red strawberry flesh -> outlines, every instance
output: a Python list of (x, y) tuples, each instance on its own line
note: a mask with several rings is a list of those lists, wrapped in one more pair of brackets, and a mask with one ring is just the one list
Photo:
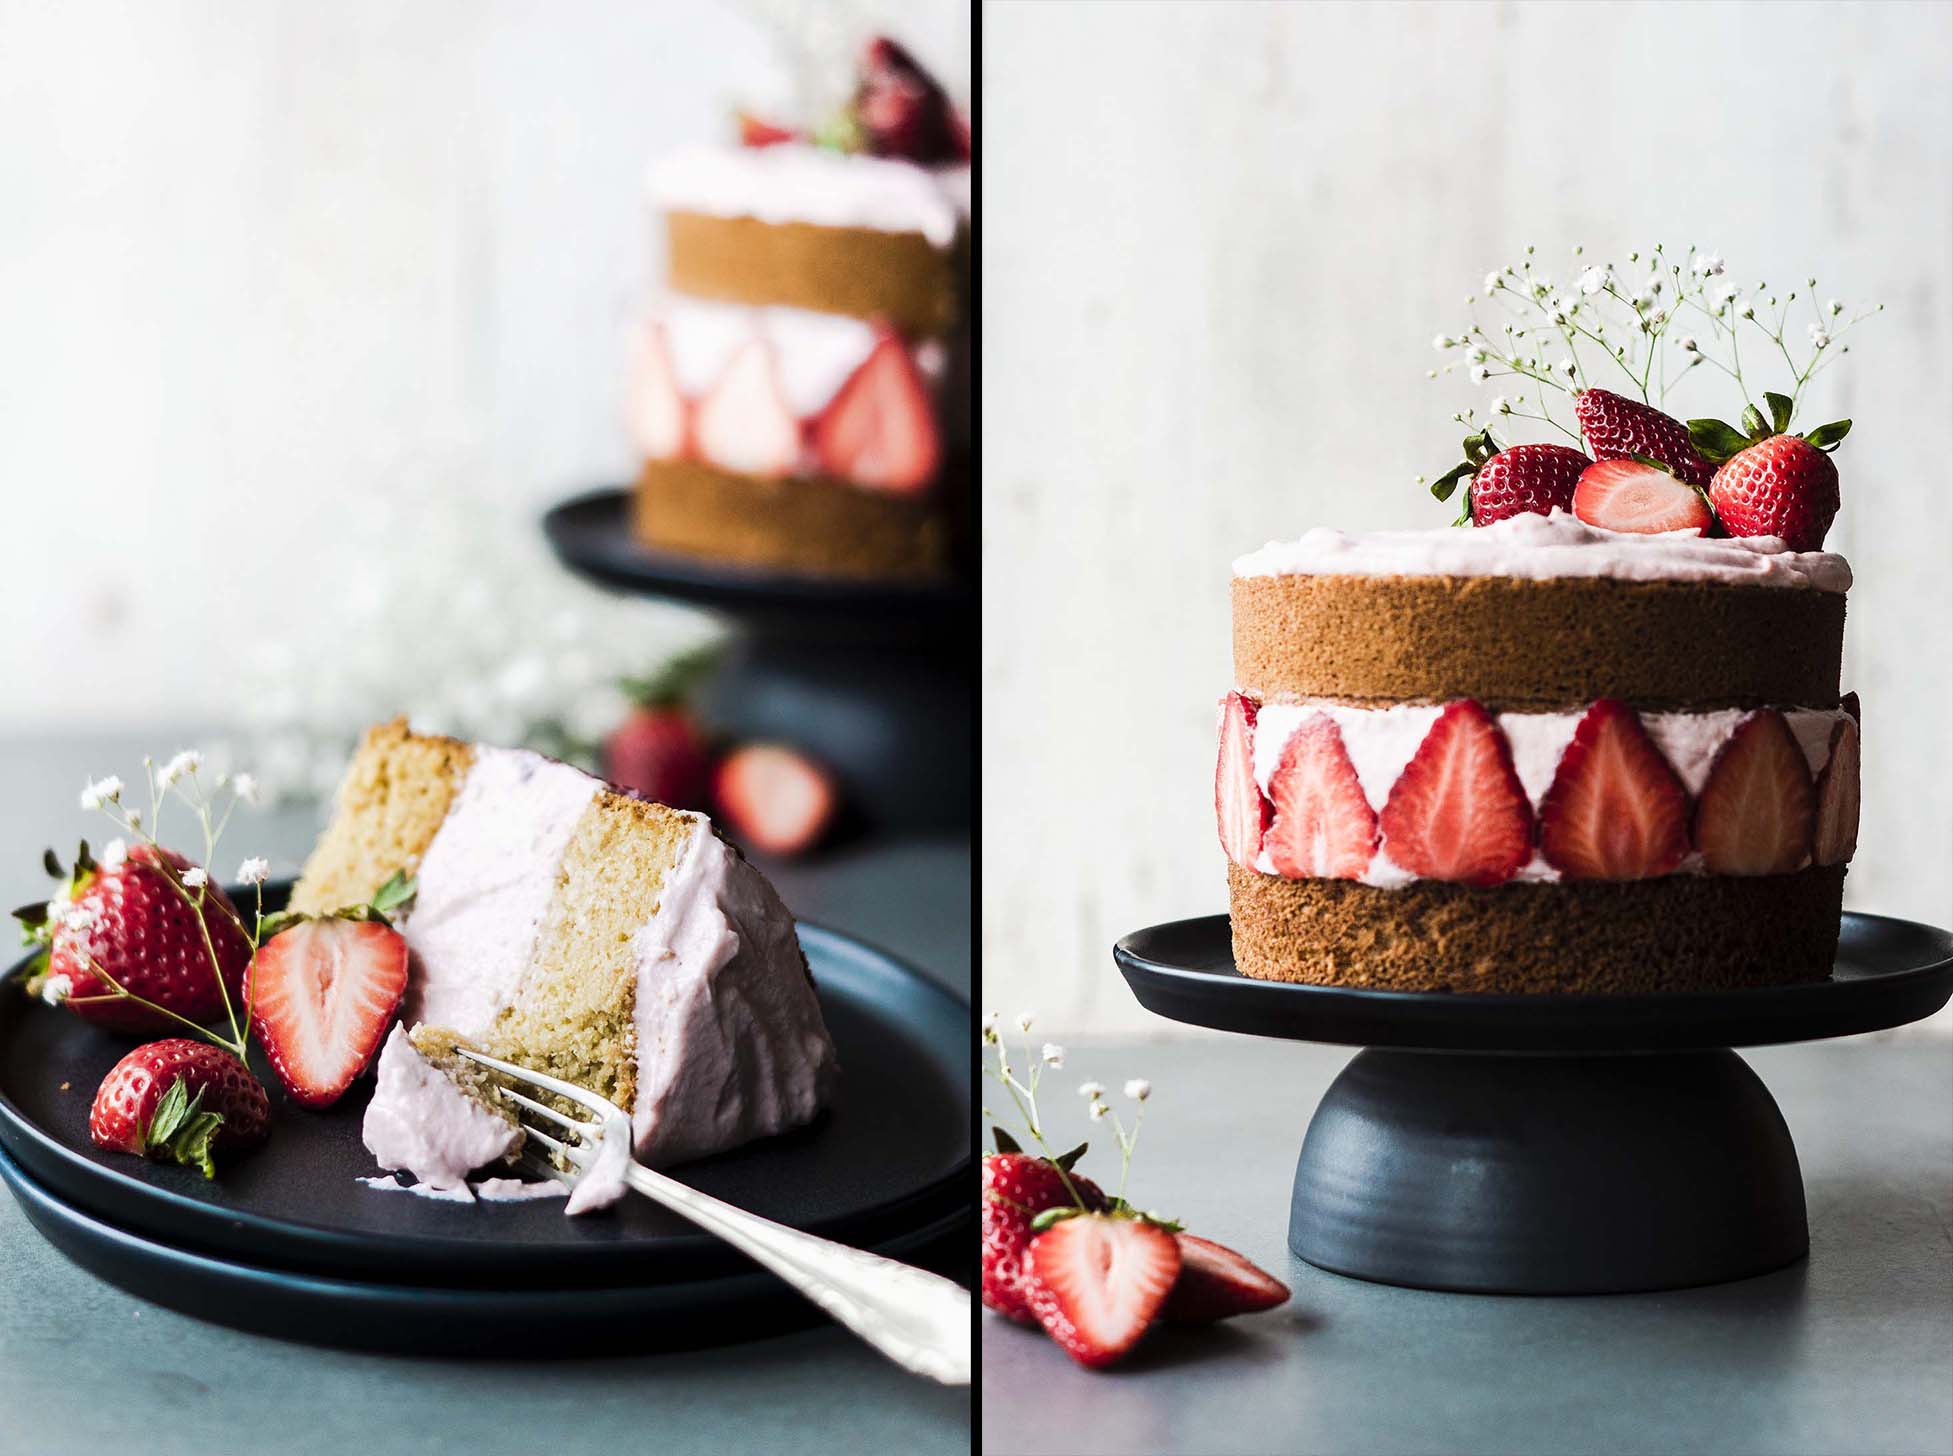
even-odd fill
[(1219, 755), (1216, 770), (1215, 799), (1221, 844), (1230, 861), (1245, 868), (1254, 868), (1274, 809), (1257, 785), (1253, 765), (1253, 740), (1259, 704), (1235, 691), (1222, 700)]
[(1287, 1286), (1234, 1250), (1207, 1239), (1183, 1232), (1175, 1236), (1181, 1252), (1181, 1271), (1164, 1308), (1164, 1318), (1173, 1323), (1206, 1323), (1269, 1309), (1288, 1301), (1291, 1292)]
[(1325, 714), (1315, 713), (1305, 718), (1286, 742), (1268, 789), (1275, 813), (1264, 840), (1275, 871), (1288, 878), (1358, 878), (1371, 866), (1378, 838), (1377, 818), (1364, 793), (1335, 721)]
[(935, 479), (942, 457), (941, 441), (929, 390), (906, 345), (895, 334), (886, 331), (826, 407), (811, 429), (814, 448), (824, 471), (854, 484), (899, 495), (925, 491)]
[(981, 1295), (984, 1305), (1019, 1323), (1037, 1324), (1023, 1279), (1023, 1258), (1032, 1238), (1031, 1222), (1040, 1213), (1055, 1207), (1080, 1206), (1091, 1212), (1104, 1212), (1110, 1204), (1096, 1184), (1076, 1172), (1062, 1173), (1052, 1161), (1022, 1152), (986, 1155), (983, 1159), (981, 1221)]
[(1855, 719), (1844, 719), (1834, 727), (1829, 746), (1829, 755), (1815, 787), (1817, 805), (1813, 840), (1812, 861), (1820, 866), (1847, 863), (1856, 849), (1860, 808), (1860, 753), (1859, 732)]
[(1573, 494), (1573, 514), (1585, 523), (1616, 532), (1647, 534), (1687, 530), (1709, 531), (1716, 521), (1700, 490), (1655, 467), (1630, 460), (1597, 461), (1583, 472)]
[(1644, 403), (1601, 389), (1586, 389), (1575, 398), (1575, 416), (1595, 461), (1646, 457), (1671, 467), (1685, 484), (1708, 486), (1716, 468), (1696, 451), (1685, 424)]
[(775, 744), (747, 744), (734, 750), (719, 764), (714, 777), (714, 798), (722, 815), (744, 843), (766, 853), (785, 856), (800, 853), (816, 845), (832, 823), (838, 804), (837, 788), (825, 769), (793, 748)]
[(1392, 788), (1380, 819), (1385, 851), (1397, 866), (1420, 877), (1489, 887), (1507, 881), (1531, 858), (1533, 821), (1530, 805), (1513, 767), (1509, 746), (1491, 715), (1475, 700), (1451, 702), (1438, 716)]
[(1569, 879), (1630, 880), (1666, 875), (1677, 868), (1689, 850), (1689, 804), (1686, 789), (1648, 735), (1635, 711), (1619, 700), (1605, 699), (1593, 702), (1577, 726), (1539, 809), (1541, 855)]
[(378, 921), (326, 918), (299, 922), (275, 935), (261, 947), (251, 967), (252, 1024), (277, 1077), (294, 1100), (312, 1108), (336, 1103), (372, 1059), (394, 1017), (408, 980), (408, 945), (398, 932)]
[(1034, 1238), (1023, 1261), (1030, 1305), (1048, 1334), (1080, 1364), (1097, 1369), (1115, 1363), (1133, 1347), (1161, 1311), (1180, 1273), (1181, 1253), (1173, 1234), (1139, 1219), (1102, 1214), (1086, 1214), (1060, 1221)]
[(1788, 873), (1800, 867), (1809, 856), (1816, 808), (1815, 793), (1804, 754), (1782, 714), (1771, 708), (1748, 714), (1719, 751), (1695, 808), (1695, 840), (1708, 873), (1745, 876)]

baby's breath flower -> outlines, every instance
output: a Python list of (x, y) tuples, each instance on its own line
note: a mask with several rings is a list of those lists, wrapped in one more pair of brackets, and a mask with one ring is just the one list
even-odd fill
[(1820, 325), (1812, 322), (1808, 327), (1809, 338), (1814, 347), (1821, 350), (1829, 345), (1830, 337), (1826, 330)]
[(1470, 363), (1484, 363), (1488, 357), (1487, 350), (1481, 345), (1474, 345), (1468, 352), (1466, 357)]
[(1570, 379), (1577, 377), (1577, 366), (1575, 361), (1570, 355), (1561, 359), (1556, 367), (1558, 371)]
[(1591, 296), (1601, 293), (1611, 281), (1611, 275), (1605, 267), (1591, 266), (1580, 273), (1577, 283), (1579, 290), (1583, 295)]
[(261, 787), (255, 776), (247, 772), (240, 772), (231, 779), (231, 789), (238, 799), (247, 804), (254, 805), (259, 804), (261, 797)]
[(203, 759), (201, 752), (195, 749), (184, 749), (173, 756), (159, 771), (157, 781), (160, 788), (168, 788), (186, 775), (194, 775), (202, 765)]
[(100, 866), (107, 870), (119, 869), (126, 862), (128, 851), (127, 843), (123, 838), (117, 837), (110, 840), (104, 849), (99, 859)]
[(182, 882), (187, 888), (196, 889), (204, 887), (208, 881), (207, 871), (201, 867), (194, 866), (182, 873)]
[(1033, 1013), (1027, 1011), (1019, 1013), (1016, 1023), (1021, 1032), (1029, 1032), (1033, 1023)]
[(1829, 315), (1834, 316), (1842, 313), (1845, 306), (1841, 300), (1833, 298), (1826, 303), (1826, 310)]
[(105, 804), (119, 801), (124, 785), (120, 777), (112, 775), (89, 783), (81, 793), (79, 801), (82, 809), (91, 811), (101, 809)]
[(992, 1011), (985, 1011), (981, 1025), (981, 1030), (986, 1037), (994, 1035), (997, 1031), (1000, 1019), (999, 1013)]
[(1683, 335), (1678, 338), (1677, 343), (1679, 348), (1685, 353), (1692, 355), (1699, 355), (1699, 343), (1693, 336)]
[(1754, 303), (1746, 299), (1741, 301), (1738, 311), (1741, 317), (1747, 320), (1753, 320), (1755, 316), (1755, 308)]
[(1698, 252), (1693, 259), (1692, 268), (1697, 275), (1705, 278), (1720, 275), (1725, 271), (1724, 259), (1719, 254)]
[(1149, 1098), (1151, 1090), (1150, 1082), (1142, 1078), (1135, 1078), (1127, 1081), (1123, 1089), (1125, 1095), (1133, 1100), (1143, 1102)]
[[(268, 861), (262, 857), (252, 856), (241, 862), (236, 876), (240, 883), (252, 885), (262, 884), (268, 876), (269, 868)], [(994, 1013), (986, 1024), (986, 1034), (994, 1029)]]
[(1104, 1085), (1096, 1081), (1087, 1081), (1080, 1084), (1077, 1090), (1079, 1095), (1090, 1100), (1097, 1100), (1103, 1098), (1105, 1091)]
[(1441, 333), (1434, 336), (1432, 343), (1432, 347), (1437, 350), (1442, 351), (1455, 347), (1458, 341), (1445, 334)]
[(1485, 364), (1475, 364), (1470, 371), (1470, 377), (1474, 383), (1485, 383), (1490, 377), (1490, 370)]
[(1055, 1068), (1062, 1068), (1066, 1052), (1062, 1046), (1054, 1043), (1046, 1042), (1041, 1049), (1041, 1059), (1045, 1064)]
[(1490, 403), (1489, 410), (1493, 413), (1504, 415), (1510, 413), (1512, 408), (1511, 402), (1505, 396), (1495, 396)]
[(1088, 1115), (1091, 1121), (1097, 1122), (1108, 1116), (1111, 1110), (1109, 1104), (1101, 1100), (1094, 1100), (1088, 1110)]
[(1502, 286), (1501, 272), (1495, 270), (1486, 274), (1484, 282), (1484, 291), (1488, 294), (1495, 292)]
[(65, 975), (56, 975), (45, 979), (39, 993), (42, 1000), (51, 1006), (57, 1006), (71, 994), (73, 987), (72, 979)]

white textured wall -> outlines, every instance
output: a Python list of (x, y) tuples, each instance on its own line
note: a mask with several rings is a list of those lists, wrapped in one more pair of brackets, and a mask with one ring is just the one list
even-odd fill
[[(1953, 572), (1953, 435), (1948, 422), (1953, 386), (1953, 9), (1945, 4), (991, 4), (985, 7), (983, 256), (985, 565), (983, 966), (990, 1005), (1042, 1008), (1046, 1030), (1163, 1029), (1134, 1004), (1110, 963), (1109, 943), (1135, 926), (1226, 907), (1211, 799), (1214, 700), (1229, 684), (1227, 569), (1233, 555), (1323, 522), (1357, 529), (1444, 525), (1450, 514), (1410, 482), (1457, 459), (1451, 411), (1493, 391), (1425, 380), (1432, 334), (1456, 329), (1460, 298), (1530, 241), (1557, 265), (1572, 242), (1614, 258), (1657, 240), (1714, 246), (1744, 282), (1818, 275), (1823, 292), (1890, 304), (1820, 383), (1808, 422), (1850, 414), (1858, 426), (1839, 456), (1846, 504), (1829, 541), (1855, 564), (1845, 677), (1863, 696), (1867, 723), (1863, 831), (1847, 894), (1853, 907), (1953, 924)], [(1681, 397), (1696, 414), (1723, 403), (1706, 377)]]
[(864, 36), (884, 20), (966, 95), (970, 13), (961, 0), (757, 0), (749, 7), (689, 0), (418, 0), (0, 1), (0, 565), (7, 577), (0, 627), (0, 728), (221, 719), (236, 710), (228, 654), (251, 635), (321, 651), (413, 654), (425, 643), (333, 643), (351, 593), (346, 559), (356, 515), (369, 524), (434, 477), (522, 529), (545, 502), (627, 471), (630, 455), (617, 416), (625, 328), (652, 256), (640, 178), (653, 151), (727, 133), (733, 100), (772, 88), (777, 51), (759, 17), (809, 16)]

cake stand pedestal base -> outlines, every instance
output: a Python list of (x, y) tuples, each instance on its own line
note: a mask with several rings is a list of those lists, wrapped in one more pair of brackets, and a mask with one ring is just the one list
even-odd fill
[(1733, 1050), (1561, 1057), (1368, 1049), (1351, 1060), (1321, 1101), (1302, 1146), (1291, 1204), (1288, 1245), (1301, 1258), (1325, 1269), (1370, 1280), (1432, 1289), (1513, 1294), (1615, 1293), (1684, 1287), (1747, 1277), (1785, 1266), (1808, 1253), (1805, 1205), (1795, 1146), (1771, 1095)]

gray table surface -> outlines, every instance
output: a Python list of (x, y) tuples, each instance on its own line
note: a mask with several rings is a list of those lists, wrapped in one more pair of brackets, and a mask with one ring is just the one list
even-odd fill
[[(787, 1449), (810, 1453), (965, 1452), (970, 1446), (971, 1395), (907, 1376), (833, 1326), (697, 1353), (542, 1364), (385, 1358), (290, 1344), (195, 1321), (131, 1297), (72, 1266), (33, 1231), (12, 1199), (0, 1195), (0, 1454), (54, 1456), (118, 1449), (189, 1453), (498, 1452), (502, 1451), (724, 1453)], [(882, 840), (789, 866), (767, 866), (784, 899), (802, 916), (863, 937), (908, 960), (966, 997), (970, 986), (970, 849), (964, 837)], [(165, 756), (186, 741), (173, 734), (0, 738), (0, 898), (7, 907), (47, 894), (40, 849), (108, 839), (106, 822), (78, 810), (75, 795), (90, 775), (137, 776), (143, 751)], [(318, 811), (307, 808), (238, 815), (219, 853), (222, 874), (248, 853), (266, 854), (276, 875), (293, 872), (313, 838)]]
[[(1056, 1138), (1087, 1135), (1068, 1094), (1071, 1082), (1147, 1076), (1154, 1086), (1128, 1192), (1264, 1264), (1295, 1291), (1289, 1306), (1209, 1331), (1161, 1331), (1112, 1374), (1080, 1370), (1041, 1334), (983, 1315), (982, 1449), (996, 1453), (1482, 1453), (1939, 1453), (1953, 1451), (1953, 1049), (1933, 1044), (1819, 1043), (1744, 1053), (1776, 1098), (1800, 1149), (1812, 1232), (1809, 1261), (1771, 1275), (1727, 1285), (1666, 1294), (1558, 1299), (1450, 1295), (1371, 1284), (1318, 1271), (1286, 1252), (1285, 1221), (1295, 1157), (1307, 1119), (1350, 1049), (1209, 1035), (1189, 1042), (1071, 1042), (1059, 1094), (1045, 1100)], [(1117, 1150), (1106, 1137), (1083, 1161), (1084, 1172), (1117, 1172)]]

